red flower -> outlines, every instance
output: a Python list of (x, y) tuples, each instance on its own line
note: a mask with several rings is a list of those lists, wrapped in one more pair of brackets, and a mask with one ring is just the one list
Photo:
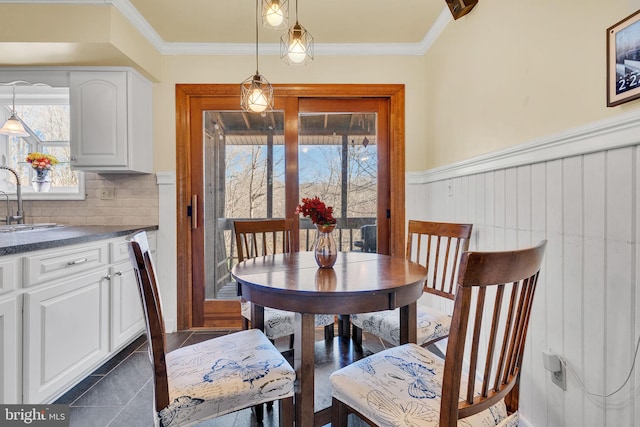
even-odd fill
[(333, 209), (331, 206), (327, 207), (317, 196), (313, 198), (302, 198), (302, 203), (296, 207), (295, 214), (301, 214), (305, 217), (309, 217), (313, 224), (322, 225), (336, 224), (336, 220), (333, 216)]

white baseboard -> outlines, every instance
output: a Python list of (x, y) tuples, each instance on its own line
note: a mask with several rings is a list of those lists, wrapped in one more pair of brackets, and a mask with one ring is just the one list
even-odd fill
[(519, 427), (536, 427), (521, 413), (523, 412), (520, 412), (519, 417)]

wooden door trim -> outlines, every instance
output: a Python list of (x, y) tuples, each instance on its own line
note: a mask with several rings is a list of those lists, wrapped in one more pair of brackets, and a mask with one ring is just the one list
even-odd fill
[[(191, 204), (191, 140), (190, 127), (191, 103), (194, 97), (222, 97), (235, 96), (240, 97), (240, 84), (176, 84), (176, 148), (177, 270), (177, 328), (180, 330), (192, 328), (193, 323), (191, 306), (193, 302), (192, 285), (191, 222), (186, 210)], [(376, 97), (389, 99), (389, 119), (390, 150), (389, 154), (390, 174), (390, 202), (391, 210), (390, 233), (390, 253), (394, 256), (404, 256), (405, 225), (405, 89), (403, 84), (364, 84), (360, 85), (342, 84), (294, 84), (290, 85), (274, 85), (275, 96), (342, 98)]]

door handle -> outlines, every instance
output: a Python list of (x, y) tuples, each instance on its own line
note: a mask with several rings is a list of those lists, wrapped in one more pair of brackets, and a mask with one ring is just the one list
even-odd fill
[(198, 223), (198, 218), (197, 214), (198, 210), (198, 197), (195, 193), (193, 196), (192, 194), (191, 207), (191, 228), (193, 229), (197, 229)]

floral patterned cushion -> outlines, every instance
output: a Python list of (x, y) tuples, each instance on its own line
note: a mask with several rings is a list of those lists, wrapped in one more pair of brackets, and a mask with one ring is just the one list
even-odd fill
[[(438, 427), (439, 417), (442, 379), (444, 370), (444, 362), (423, 348), (415, 344), (406, 344), (401, 346), (388, 349), (365, 358), (335, 372), (331, 376), (332, 396), (345, 403), (380, 426), (405, 426)], [(508, 427), (517, 427), (519, 418), (517, 412), (508, 417), (504, 400), (484, 411), (459, 421), (457, 426)], [(460, 391), (464, 392), (467, 387), (463, 384)]]
[(169, 406), (158, 412), (159, 424), (164, 427), (193, 425), (201, 421), (265, 402), (291, 396), (294, 392), (295, 371), (279, 352), (260, 331), (252, 329), (227, 335), (200, 343), (178, 349), (166, 355), (170, 401)]
[[(264, 331), (265, 335), (271, 340), (286, 336), (293, 335), (294, 331), (295, 313), (271, 308), (265, 308)], [(315, 317), (315, 327), (322, 327), (333, 324), (335, 316), (328, 314), (317, 314)], [(241, 315), (251, 321), (251, 306), (250, 302), (242, 300), (241, 303)]]
[[(375, 335), (396, 346), (400, 345), (399, 309), (394, 310), (389, 310), (351, 315), (351, 323), (365, 331)], [(417, 344), (422, 345), (437, 338), (448, 336), (451, 323), (451, 316), (436, 309), (417, 304)]]

